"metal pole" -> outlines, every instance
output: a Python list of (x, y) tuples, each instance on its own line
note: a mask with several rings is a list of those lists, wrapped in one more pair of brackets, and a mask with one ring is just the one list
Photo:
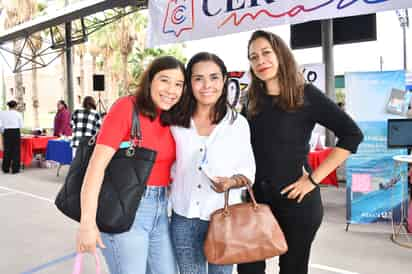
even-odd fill
[(383, 58), (384, 57), (380, 56), (380, 71), (384, 70), (383, 69)]
[(66, 42), (66, 68), (67, 76), (66, 74), (67, 84), (67, 92), (68, 106), (71, 111), (73, 111), (74, 107), (73, 85), (73, 81), (72, 60), (72, 53), (71, 28), (72, 30), (71, 22), (69, 22), (65, 24), (65, 28), (66, 36), (65, 34)]
[[(72, 66), (72, 36), (71, 38), (72, 27), (71, 22), (66, 22), (65, 27), (65, 42), (66, 64), (66, 70), (67, 92), (67, 98), (68, 102), (67, 103), (70, 110), (71, 111), (73, 111), (74, 107), (73, 75)], [(65, 6), (69, 6), (69, 0), (65, 0)]]
[[(333, 40), (333, 19), (328, 19), (326, 20), (322, 20), (321, 25), (322, 50), (322, 58), (325, 65), (325, 81), (326, 81), (325, 85), (326, 91), (325, 89), (326, 94), (332, 101), (336, 102), (335, 84), (334, 73)], [(326, 133), (326, 138), (325, 142), (327, 146), (335, 146), (335, 136), (331, 131), (327, 130)]]
[(410, 27), (409, 26), (409, 20), (408, 9), (403, 9), (405, 10), (396, 10), (396, 14), (397, 14), (400, 25), (402, 29), (403, 35), (403, 68), (406, 72), (407, 70), (407, 49), (406, 32), (406, 28)]
[(406, 72), (407, 70), (407, 49), (406, 32), (406, 27), (407, 27), (406, 23), (404, 23), (402, 24), (403, 34), (403, 67)]

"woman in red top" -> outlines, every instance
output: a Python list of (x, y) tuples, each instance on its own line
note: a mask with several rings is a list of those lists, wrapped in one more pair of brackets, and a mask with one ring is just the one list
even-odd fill
[[(77, 234), (77, 252), (96, 252), (96, 245), (100, 246), (111, 274), (176, 274), (176, 265), (172, 250), (167, 213), (167, 200), (166, 191), (170, 181), (170, 168), (175, 159), (175, 143), (169, 128), (168, 123), (170, 112), (178, 102), (184, 90), (184, 65), (175, 58), (167, 56), (155, 59), (143, 74), (136, 96), (129, 96), (119, 99), (111, 108), (104, 120), (98, 137), (96, 146), (87, 169), (81, 194), (81, 216), (80, 227)], [(157, 156), (151, 173), (147, 181), (147, 186), (139, 205), (133, 225), (129, 231), (117, 234), (99, 233), (96, 222), (97, 201), (103, 178), (105, 168), (122, 142), (129, 140), (132, 118), (132, 113), (135, 103), (138, 109), (143, 139), (142, 146), (157, 151)]]
[(70, 136), (72, 135), (72, 131), (70, 123), (71, 115), (70, 111), (68, 109), (67, 105), (64, 100), (59, 100), (57, 104), (57, 112), (55, 116), (54, 123), (54, 131), (53, 135), (59, 137), (63, 135), (66, 136)]

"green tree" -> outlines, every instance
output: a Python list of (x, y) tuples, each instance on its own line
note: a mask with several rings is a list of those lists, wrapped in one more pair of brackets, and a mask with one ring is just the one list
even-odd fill
[(111, 24), (106, 26), (93, 34), (90, 40), (92, 44), (99, 48), (103, 57), (102, 61), (105, 75), (106, 86), (109, 87), (107, 92), (117, 97), (133, 92), (139, 78), (145, 66), (158, 56), (169, 55), (176, 56), (180, 61), (187, 62), (182, 50), (182, 45), (175, 45), (170, 47), (154, 48), (146, 48), (145, 44), (145, 40), (147, 25), (147, 15), (140, 12), (134, 12)]
[[(32, 78), (32, 96), (33, 118), (33, 124), (35, 128), (40, 128), (39, 109), (40, 103), (39, 105), (38, 88), (38, 77), (37, 73), (36, 64), (32, 62), (32, 68), (31, 72)], [(37, 53), (41, 50), (43, 43), (43, 37), (44, 33), (39, 32), (32, 35), (31, 38), (32, 43), (30, 46), (32, 57), (33, 60), (37, 59)], [(34, 3), (36, 7), (32, 16), (33, 18), (44, 13), (47, 5), (39, 3)]]
[[(12, 28), (31, 19), (34, 13), (35, 13), (36, 1), (32, 0), (9, 0), (1, 2), (4, 10), (3, 11), (6, 15), (4, 23), (4, 28), (7, 29)], [(21, 72), (17, 72), (14, 74), (15, 86), (15, 95), (18, 105), (17, 109), (22, 112), (24, 111), (24, 98), (23, 81), (23, 77)], [(13, 52), (19, 52), (22, 44), (22, 40), (13, 40)], [(15, 57), (16, 66), (21, 66), (21, 61), (16, 55)]]
[(336, 100), (337, 104), (339, 102), (345, 103), (345, 93), (344, 89), (340, 88), (336, 88)]
[(137, 86), (138, 81), (141, 75), (146, 67), (151, 61), (157, 57), (162, 56), (166, 56), (168, 55), (173, 56), (184, 63), (186, 63), (187, 59), (183, 53), (183, 45), (172, 45), (174, 46), (159, 48), (147, 48), (141, 49), (139, 48), (135, 48), (130, 59), (132, 79), (130, 83), (133, 89)]

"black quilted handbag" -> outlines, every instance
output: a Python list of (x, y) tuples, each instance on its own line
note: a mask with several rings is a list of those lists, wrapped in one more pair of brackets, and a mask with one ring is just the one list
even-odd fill
[[(132, 112), (132, 124), (130, 144), (129, 148), (121, 148), (117, 150), (106, 169), (98, 200), (98, 206), (96, 218), (97, 225), (100, 231), (110, 233), (121, 233), (129, 230), (134, 221), (135, 215), (156, 157), (156, 151), (140, 147), (142, 137), (137, 109)], [(60, 211), (68, 217), (80, 222), (81, 211), (80, 206), (80, 193), (87, 167), (95, 146), (96, 135), (89, 137), (84, 137), (77, 148), (75, 157), (70, 167), (63, 186), (56, 197), (55, 204)]]

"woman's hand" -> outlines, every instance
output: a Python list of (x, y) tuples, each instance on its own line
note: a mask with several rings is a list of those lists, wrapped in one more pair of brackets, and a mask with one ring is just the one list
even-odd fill
[(222, 193), (226, 191), (232, 187), (236, 184), (236, 180), (231, 177), (214, 177), (211, 181), (213, 185), (211, 187), (214, 191), (218, 193)]
[(97, 245), (101, 248), (105, 248), (98, 229), (96, 224), (90, 225), (85, 225), (81, 224), (77, 233), (76, 246), (76, 248), (77, 252), (82, 253), (86, 252), (91, 253), (95, 253), (96, 251), (96, 245)]
[(288, 186), (284, 188), (281, 192), (282, 195), (288, 193), (287, 198), (290, 199), (297, 199), (297, 202), (300, 203), (308, 193), (315, 189), (315, 185), (311, 183), (308, 176), (309, 176), (305, 171), (304, 174), (295, 182)]
[(230, 177), (215, 177), (212, 181), (213, 184), (212, 189), (219, 193), (225, 192), (227, 190), (231, 188), (237, 188), (242, 187), (250, 183), (249, 179), (246, 176), (238, 174)]

